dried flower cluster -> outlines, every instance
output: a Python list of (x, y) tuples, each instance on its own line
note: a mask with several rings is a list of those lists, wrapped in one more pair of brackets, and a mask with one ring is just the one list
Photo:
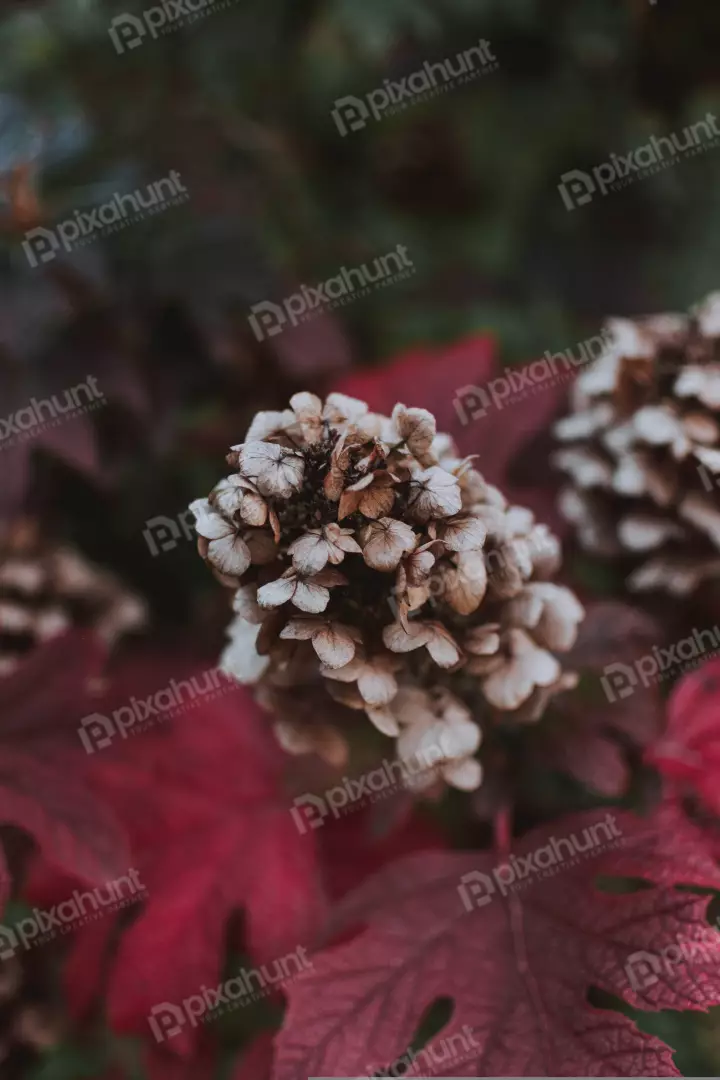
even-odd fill
[[(554, 654), (571, 648), (584, 610), (570, 591), (549, 581), (560, 563), (558, 542), (526, 509), (509, 506), (502, 494), (484, 481), (470, 459), (460, 460), (449, 436), (437, 435), (434, 417), (426, 410), (396, 405), (391, 418), (371, 413), (362, 401), (332, 393), (324, 404), (312, 393), (295, 394), (288, 411), (258, 413), (243, 444), (233, 447), (227, 459), (233, 471), (207, 498), (193, 502), (200, 552), (224, 582), (236, 589), (231, 640), (222, 663), (240, 682), (261, 682), (263, 700), (273, 705), (273, 688), (292, 688), (310, 693), (320, 685), (338, 703), (364, 712), (381, 732), (396, 739), (401, 760), (440, 748), (439, 772), (449, 784), (471, 791), (481, 782), (481, 765), (476, 759), (483, 718), (501, 715), (519, 720), (537, 719), (549, 697), (574, 682)], [(283, 746), (294, 752), (316, 750), (334, 761), (343, 760), (343, 735), (323, 725), (303, 724), (298, 718), (304, 693), (297, 692), (298, 714), (276, 724)]]
[(607, 556), (634, 555), (639, 561), (628, 582), (634, 590), (663, 590), (679, 596), (689, 595), (705, 581), (720, 576), (720, 508), (717, 489), (720, 482), (720, 292), (710, 295), (688, 315), (669, 314), (635, 320), (613, 319), (607, 325), (613, 340), (607, 351), (576, 381), (572, 412), (555, 427), (558, 438), (567, 444), (555, 454), (555, 462), (571, 479), (561, 498), (561, 511), (576, 527), (580, 543), (591, 552)]
[(12, 522), (0, 536), (0, 676), (10, 674), (26, 652), (73, 626), (92, 626), (110, 642), (123, 633), (140, 628), (146, 620), (145, 606), (139, 598), (127, 592), (113, 576), (91, 565), (75, 550), (51, 547), (42, 540), (36, 524), (28, 519)]

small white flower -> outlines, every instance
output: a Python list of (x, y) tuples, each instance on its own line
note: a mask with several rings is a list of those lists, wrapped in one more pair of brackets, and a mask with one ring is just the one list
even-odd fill
[(235, 526), (211, 508), (209, 500), (201, 499), (193, 502), (190, 507), (196, 519), (196, 529), (201, 539), (201, 546), (204, 557), (221, 573), (230, 577), (240, 577), (251, 564), (251, 555), (250, 550)]
[(437, 665), (444, 668), (452, 668), (460, 661), (462, 654), (451, 634), (439, 622), (410, 622), (408, 630), (399, 622), (390, 624), (383, 629), (383, 640), (387, 648), (396, 653), (404, 653), (413, 651), (419, 648), (425, 647)]
[(326, 609), (330, 596), (329, 588), (335, 585), (342, 584), (347, 581), (339, 572), (328, 569), (311, 577), (306, 577), (297, 573), (294, 569), (288, 569), (281, 577), (258, 589), (257, 597), (260, 607), (273, 608), (279, 607), (290, 601), (303, 612), (318, 614)]
[(376, 570), (383, 572), (395, 570), (403, 556), (413, 551), (417, 542), (417, 537), (412, 528), (404, 522), (386, 516), (364, 527), (360, 535), (363, 556), (367, 565)]
[(239, 458), (239, 468), (244, 475), (255, 483), (261, 495), (285, 498), (300, 490), (303, 481), (305, 465), (304, 459), (299, 452), (276, 444), (258, 441), (248, 441), (238, 448)]
[(408, 508), (408, 515), (415, 521), (423, 523), (433, 519), (450, 517), (460, 512), (462, 505), (462, 497), (458, 479), (439, 466), (432, 466), (427, 469), (414, 468), (412, 475)]
[(362, 550), (353, 536), (353, 530), (340, 528), (335, 522), (320, 529), (312, 529), (292, 543), (288, 548), (288, 554), (292, 555), (294, 567), (303, 574), (320, 572), (329, 561), (333, 565), (339, 565), (347, 553), (362, 553)]
[(342, 668), (353, 660), (356, 650), (356, 642), (361, 639), (359, 632), (353, 628), (331, 620), (314, 617), (291, 619), (281, 632), (280, 637), (285, 640), (310, 640), (317, 655), (326, 667), (330, 669)]

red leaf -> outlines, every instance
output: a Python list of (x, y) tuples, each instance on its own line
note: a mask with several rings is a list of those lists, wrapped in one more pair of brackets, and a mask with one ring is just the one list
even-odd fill
[[(245, 909), (246, 947), (260, 961), (279, 959), (309, 939), (323, 910), (314, 835), (300, 835), (282, 790), (282, 771), (286, 760), (270, 733), (268, 721), (244, 689), (224, 679), (215, 693), (200, 697), (175, 717), (159, 716), (158, 726), (96, 753), (89, 761), (93, 785), (126, 825), (132, 839), (133, 863), (149, 896), (144, 910), (122, 936), (108, 986), (108, 1011), (112, 1025), (121, 1031), (148, 1031), (148, 1017), (154, 1005), (177, 1002), (219, 984), (229, 918), (236, 910)], [(118, 701), (141, 700), (175, 681), (196, 677), (198, 686), (206, 686), (205, 673), (156, 654), (153, 663), (130, 661), (118, 674), (112, 696), (95, 703), (99, 712), (109, 717)], [(172, 1052), (187, 1052), (195, 1042), (195, 1031), (189, 1024), (171, 1044)]]
[[(276, 1046), (276, 1080), (310, 1076), (353, 1076), (391, 1066), (407, 1052), (430, 1005), (439, 998), (454, 999), (451, 1022), (427, 1046), (428, 1053), (412, 1063), (408, 1074), (499, 1076), (678, 1076), (669, 1047), (638, 1030), (629, 1017), (588, 1003), (588, 990), (595, 986), (642, 1009), (679, 1008), (705, 1009), (720, 1002), (720, 975), (714, 950), (720, 939), (705, 921), (708, 898), (664, 887), (617, 895), (597, 889), (597, 875), (632, 875), (663, 883), (684, 881), (694, 867), (693, 884), (720, 886), (720, 876), (701, 848), (689, 853), (696, 835), (676, 821), (676, 836), (663, 852), (667, 814), (656, 824), (617, 814), (620, 848), (576, 856), (553, 877), (544, 877), (534, 860), (564, 853), (559, 841), (575, 836), (582, 848), (593, 835), (602, 841), (608, 830), (585, 834), (582, 830), (601, 819), (595, 814), (564, 819), (527, 835), (515, 846), (516, 861), (497, 874), (501, 860), (487, 852), (416, 855), (377, 875), (340, 906), (336, 929), (363, 923), (365, 929), (352, 939), (314, 955), (312, 973), (289, 990), (290, 1006)], [(708, 941), (712, 962), (674, 963), (669, 978), (663, 969), (680, 943)], [(509, 891), (511, 871), (522, 889)]]
[(72, 632), (33, 652), (14, 674), (0, 681), (0, 822), (13, 824), (30, 832), (40, 845), (49, 861), (84, 880), (106, 882), (127, 872), (129, 856), (124, 836), (116, 821), (91, 794), (81, 780), (86, 756), (79, 739), (78, 728), (90, 679), (98, 674), (105, 655), (102, 644), (89, 633)]
[(653, 764), (667, 777), (697, 794), (706, 808), (716, 815), (720, 815), (720, 658), (705, 664), (697, 671), (683, 678), (675, 689), (670, 701), (668, 725), (665, 734), (646, 750), (646, 760)]

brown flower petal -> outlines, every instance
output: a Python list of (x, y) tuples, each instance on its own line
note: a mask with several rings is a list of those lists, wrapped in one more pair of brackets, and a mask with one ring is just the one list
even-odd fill
[(431, 636), (427, 643), (428, 652), (437, 665), (444, 668), (452, 668), (460, 661), (462, 653), (450, 633), (439, 623), (429, 623), (427, 628), (431, 630)]
[(445, 600), (460, 614), (468, 615), (477, 610), (485, 595), (487, 588), (487, 570), (482, 552), (468, 552), (457, 557), (455, 566), (445, 570), (443, 578)]
[(307, 618), (296, 618), (290, 619), (281, 632), (280, 637), (286, 640), (311, 640), (315, 634), (327, 624), (325, 620), (321, 620), (313, 617)]
[(437, 528), (438, 538), (442, 540), (448, 549), (458, 552), (468, 552), (482, 549), (487, 535), (487, 530), (482, 520), (474, 514), (468, 513), (462, 513), (440, 522)]
[(296, 589), (292, 600), (294, 605), (303, 611), (310, 613), (319, 613), (326, 609), (330, 595), (328, 590), (311, 579), (306, 581), (298, 580)]
[(410, 623), (411, 633), (405, 630), (401, 623), (397, 622), (385, 626), (382, 634), (384, 643), (392, 652), (403, 653), (413, 651), (426, 645), (432, 636), (432, 631), (423, 623)]
[(379, 571), (388, 572), (396, 569), (402, 557), (415, 548), (417, 538), (412, 528), (404, 522), (387, 517), (383, 517), (364, 528), (361, 534), (364, 560), (368, 566)]
[(424, 523), (433, 518), (447, 518), (461, 511), (462, 499), (460, 488), (457, 479), (439, 466), (433, 466), (428, 469), (415, 469), (410, 488), (410, 498), (408, 504), (408, 514), (413, 520)]
[(304, 476), (305, 462), (301, 454), (294, 450), (272, 443), (256, 441), (247, 441), (239, 450), (239, 470), (255, 483), (260, 493), (264, 495), (285, 498), (300, 490)]
[(422, 457), (428, 453), (436, 434), (436, 424), (435, 417), (425, 409), (419, 408), (407, 408), (401, 404), (397, 404), (393, 410), (392, 417), (402, 438), (406, 443), (409, 450), (418, 457)]
[(365, 702), (374, 707), (387, 705), (394, 697), (397, 691), (397, 683), (390, 667), (379, 658), (365, 665), (358, 678), (358, 688)]
[(314, 649), (321, 661), (329, 668), (340, 668), (351, 662), (355, 654), (356, 646), (350, 629), (339, 624), (327, 623), (315, 633), (312, 639)]
[(297, 582), (295, 575), (281, 577), (259, 588), (257, 595), (258, 603), (261, 607), (270, 608), (278, 607), (291, 600), (294, 596)]
[(324, 568), (328, 561), (330, 550), (329, 545), (320, 530), (312, 530), (292, 543), (288, 548), (288, 554), (292, 556), (293, 565), (300, 573), (309, 574), (317, 573)]
[(322, 417), (323, 405), (320, 399), (314, 394), (307, 392), (301, 392), (292, 396), (290, 403), (296, 417), (301, 427), (306, 443), (313, 444), (317, 442), (322, 438), (323, 430), (323, 421)]

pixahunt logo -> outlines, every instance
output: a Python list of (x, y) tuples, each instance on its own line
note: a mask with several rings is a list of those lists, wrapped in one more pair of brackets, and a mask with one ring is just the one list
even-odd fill
[(403, 788), (411, 788), (418, 778), (431, 773), (448, 759), (451, 746), (444, 747), (441, 735), (438, 745), (434, 745), (411, 757), (400, 760), (385, 759), (376, 769), (355, 778), (343, 777), (342, 784), (326, 790), (323, 795), (304, 794), (295, 798), (291, 813), (299, 832), (304, 835), (309, 829), (318, 829), (329, 815), (336, 819), (359, 808), (362, 804), (376, 802)]
[(186, 998), (179, 1004), (164, 1002), (153, 1007), (147, 1019), (156, 1042), (161, 1043), (178, 1035), (188, 1023), (193, 1029), (200, 1023), (212, 1022), (231, 1010), (241, 1007), (306, 974), (313, 966), (306, 956), (307, 949), (301, 946), (286, 956), (256, 969), (242, 969), (238, 975), (228, 979), (213, 989), (203, 985), (198, 993)]
[(132, 696), (129, 703), (113, 711), (111, 717), (97, 712), (82, 719), (78, 732), (82, 744), (88, 754), (92, 754), (111, 745), (117, 735), (124, 739), (148, 729), (194, 707), (200, 702), (205, 703), (224, 693), (237, 688), (237, 683), (224, 674), (218, 667), (202, 673), (202, 684), (200, 675), (187, 680), (171, 680), (169, 685), (143, 699)]
[(717, 966), (720, 950), (720, 936), (716, 928), (705, 927), (700, 929), (700, 936), (694, 940), (676, 942), (665, 947), (658, 953), (641, 950), (630, 955), (625, 965), (625, 972), (632, 988), (636, 991), (643, 991), (656, 984), (663, 978), (672, 978), (673, 969), (681, 966), (702, 965)]
[(153, 557), (177, 548), (183, 540), (190, 541), (196, 537), (195, 527), (195, 517), (191, 510), (185, 509), (177, 515), (175, 519), (164, 516), (158, 516), (147, 521), (143, 536), (150, 552)]
[(71, 897), (48, 910), (33, 909), (30, 915), (20, 920), (11, 927), (0, 924), (0, 960), (8, 960), (20, 950), (26, 950), (46, 943), (57, 936), (66, 934), (109, 913), (134, 903), (145, 896), (146, 890), (140, 881), (138, 871), (130, 868), (127, 875), (89, 891), (75, 890)]
[(471, 1027), (465, 1023), (459, 1032), (435, 1042), (418, 1051), (411, 1050), (395, 1060), (391, 1066), (379, 1067), (368, 1063), (364, 1076), (369, 1078), (402, 1077), (412, 1070), (413, 1078), (438, 1077), (438, 1065), (445, 1065), (444, 1074), (447, 1074), (447, 1068), (477, 1057), (480, 1045), (475, 1038)]
[(553, 354), (547, 349), (542, 359), (519, 368), (506, 369), (504, 373), (483, 386), (468, 385), (456, 391), (453, 404), (461, 424), (466, 425), (479, 418), (484, 418), (492, 408), (500, 410), (531, 395), (542, 392), (574, 377), (576, 369), (598, 359), (612, 343), (612, 336), (603, 330), (600, 334), (579, 343), (576, 357), (572, 348)]
[(479, 44), (459, 53), (453, 58), (433, 63), (426, 61), (421, 68), (397, 81), (385, 79), (382, 87), (378, 87), (361, 97), (349, 95), (335, 100), (331, 115), (338, 131), (344, 138), (349, 132), (363, 129), (371, 119), (381, 120), (408, 107), (436, 96), (455, 86), (460, 85), (496, 70), (498, 63), (487, 40), (481, 39)]
[(720, 649), (720, 628), (716, 625), (713, 629), (693, 630), (692, 634), (667, 648), (653, 647), (651, 652), (639, 658), (631, 665), (616, 662), (606, 666), (601, 677), (601, 683), (606, 696), (610, 703), (627, 698), (641, 685), (646, 688), (669, 677), (691, 669)]
[(187, 200), (189, 196), (176, 170), (172, 170), (168, 176), (147, 185), (146, 189), (137, 189), (131, 193), (113, 195), (112, 199), (101, 205), (85, 211), (75, 211), (74, 215), (51, 228), (37, 227), (27, 232), (22, 245), (31, 268), (53, 260), (62, 248), (66, 253), (95, 242), (99, 238), (121, 230), (149, 215), (160, 213)]
[(550, 837), (547, 844), (526, 855), (511, 855), (509, 860), (492, 870), (492, 876), (480, 871), (471, 871), (462, 876), (458, 891), (464, 908), (468, 912), (488, 905), (498, 891), (504, 898), (510, 892), (518, 892), (539, 878), (548, 878), (580, 862), (580, 857), (620, 843), (621, 834), (616, 824), (616, 816), (607, 813), (605, 820), (585, 828), (580, 836), (573, 834), (563, 838)]
[(126, 51), (137, 48), (149, 34), (153, 40), (204, 18), (208, 15), (232, 6), (235, 0), (162, 0), (161, 4), (155, 5), (147, 9), (139, 16), (127, 13), (121, 14), (113, 19), (109, 28), (109, 34), (116, 52), (120, 55)]
[(648, 142), (624, 155), (610, 154), (610, 160), (594, 167), (590, 173), (575, 169), (563, 174), (558, 189), (566, 209), (570, 211), (589, 203), (598, 193), (603, 196), (612, 191), (617, 191), (639, 180), (654, 175), (684, 159), (700, 154), (719, 145), (720, 130), (716, 127), (716, 117), (708, 112), (705, 119), (684, 128), (680, 135), (673, 133), (669, 136), (652, 136)]
[(344, 265), (336, 275), (312, 287), (301, 285), (301, 291), (290, 295), (279, 304), (264, 301), (252, 306), (249, 322), (257, 341), (280, 334), (288, 322), (293, 326), (310, 320), (322, 312), (346, 305), (370, 293), (373, 288), (384, 287), (411, 276), (414, 272), (414, 265), (407, 255), (407, 246), (397, 244), (395, 250), (375, 259), (370, 269), (367, 264), (349, 269)]
[(30, 403), (4, 419), (0, 418), (0, 450), (4, 449), (35, 437), (43, 431), (61, 425), (64, 421), (95, 410), (106, 403), (105, 395), (98, 389), (97, 380), (94, 376), (88, 376), (85, 381), (59, 395), (54, 393), (51, 397), (39, 399), (33, 397)]

